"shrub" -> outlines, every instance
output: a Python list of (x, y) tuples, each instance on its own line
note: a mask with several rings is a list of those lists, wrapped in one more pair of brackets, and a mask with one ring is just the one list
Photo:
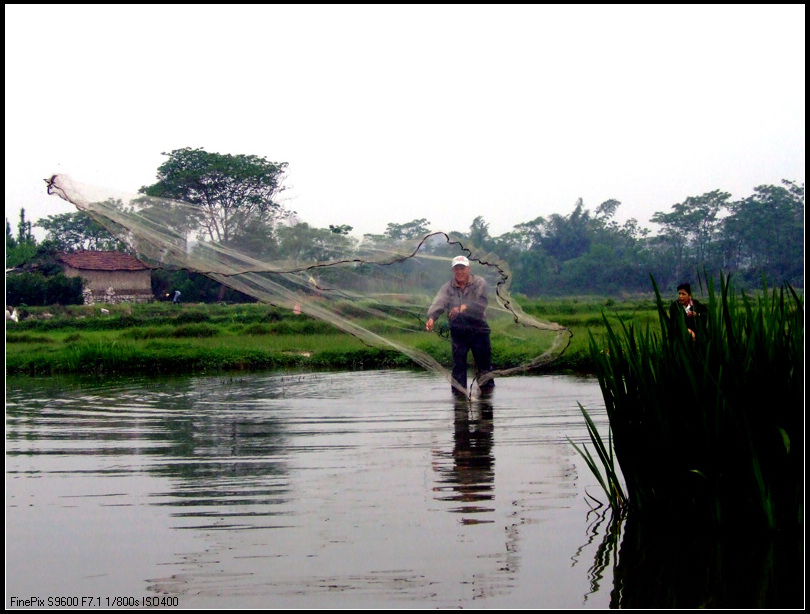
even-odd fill
[(171, 337), (181, 338), (198, 337), (212, 337), (219, 334), (218, 330), (204, 323), (200, 324), (189, 324), (180, 326), (170, 333)]
[(19, 273), (6, 276), (6, 305), (17, 305), (42, 306), (55, 304), (68, 305), (83, 305), (83, 280), (78, 277), (66, 277), (63, 273), (46, 277), (40, 273)]

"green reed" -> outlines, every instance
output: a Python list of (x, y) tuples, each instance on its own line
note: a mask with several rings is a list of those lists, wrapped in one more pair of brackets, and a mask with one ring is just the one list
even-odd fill
[(133, 345), (129, 343), (123, 343), (115, 340), (111, 341), (99, 341), (92, 342), (69, 343), (62, 352), (59, 360), (60, 366), (58, 370), (63, 370), (69, 372), (79, 372), (94, 373), (104, 370), (115, 371), (130, 367), (134, 361), (138, 360), (138, 354)]
[[(581, 404), (579, 406), (585, 419), (589, 435), (598, 457), (599, 463), (595, 460), (585, 446), (578, 447), (569, 437), (569, 441), (583, 458), (590, 470), (595, 476), (607, 498), (611, 509), (618, 512), (623, 512), (627, 504), (627, 497), (622, 486), (620, 474), (614, 455), (614, 450), (610, 431), (608, 435), (608, 442), (605, 444), (593, 421)], [(606, 473), (603, 477), (602, 470)]]
[[(653, 278), (661, 330), (639, 329), (622, 321), (619, 332), (605, 319), (607, 346), (601, 345), (591, 336), (590, 352), (606, 405), (616, 456), (626, 485), (628, 511), (644, 517), (676, 517), (683, 521), (775, 529), (794, 528), (803, 522), (804, 318), (803, 299), (789, 286), (753, 297), (733, 291), (729, 278), (720, 277), (718, 293), (713, 279), (705, 278), (709, 313), (700, 323), (697, 338), (693, 340), (680, 319), (670, 323), (668, 308)], [(612, 469), (600, 453), (600, 459), (606, 471)]]

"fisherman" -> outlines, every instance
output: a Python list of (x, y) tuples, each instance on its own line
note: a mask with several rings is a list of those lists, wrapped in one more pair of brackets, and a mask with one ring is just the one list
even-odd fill
[(456, 384), (466, 391), (467, 385), (468, 351), (472, 351), (477, 370), (476, 377), (480, 388), (484, 391), (492, 390), (495, 381), (488, 374), (492, 371), (491, 358), (490, 328), (487, 322), (485, 313), (488, 302), (488, 289), (486, 281), (483, 277), (471, 273), (470, 263), (467, 257), (460, 255), (452, 259), (453, 278), (442, 286), (433, 301), (427, 312), (426, 330), (432, 331), (436, 320), (446, 311), (450, 322), (453, 361), (452, 376)]

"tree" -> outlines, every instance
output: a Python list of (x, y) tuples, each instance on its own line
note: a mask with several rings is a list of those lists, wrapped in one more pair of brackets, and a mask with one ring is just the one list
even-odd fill
[(512, 289), (528, 295), (607, 292), (643, 290), (648, 287), (649, 279), (643, 256), (644, 238), (649, 231), (640, 228), (637, 221), (631, 218), (621, 226), (612, 219), (621, 204), (617, 199), (608, 199), (598, 206), (593, 217), (579, 198), (572, 212), (568, 215), (553, 214), (516, 225), (511, 232), (489, 240), (491, 251), (508, 260), (514, 275)]
[(6, 250), (12, 249), (17, 246), (17, 242), (13, 235), (12, 236), (11, 227), (7, 217), (6, 220)]
[(12, 269), (18, 267), (31, 261), (37, 256), (37, 249), (36, 240), (31, 231), (31, 223), (25, 219), (25, 211), (23, 207), (20, 210), (20, 220), (17, 226), (18, 231), (16, 239), (12, 234), (11, 226), (7, 218), (6, 221), (6, 269)]
[(329, 229), (332, 233), (342, 235), (348, 235), (354, 227), (344, 224), (340, 225), (334, 225), (330, 224)]
[(392, 223), (388, 223), (385, 235), (387, 238), (395, 240), (405, 240), (420, 239), (429, 234), (428, 222), (426, 218), (421, 218), (402, 224)]
[(294, 226), (278, 226), (277, 231), (279, 256), (284, 259), (299, 261), (323, 262), (335, 259), (347, 258), (356, 242), (353, 238), (342, 233), (337, 233), (330, 229), (320, 229), (312, 227), (305, 223), (300, 223)]
[(402, 224), (392, 222), (387, 224), (386, 231), (382, 234), (367, 233), (363, 235), (362, 246), (367, 249), (385, 248), (394, 242), (420, 240), (430, 233), (428, 226), (429, 222), (425, 218), (421, 218)]
[(49, 216), (38, 221), (35, 225), (47, 231), (46, 241), (52, 241), (62, 251), (82, 250), (123, 251), (124, 246), (118, 239), (84, 212), (71, 213)]
[(557, 214), (551, 215), (543, 224), (543, 229), (540, 243), (546, 252), (560, 263), (577, 257), (587, 252), (590, 246), (590, 212), (584, 208), (582, 199), (578, 199), (574, 209), (568, 217)]
[(649, 272), (644, 268), (641, 249), (642, 243), (639, 239), (647, 234), (648, 230), (639, 228), (637, 221), (632, 217), (621, 226), (612, 219), (621, 204), (617, 199), (609, 199), (597, 207), (594, 217), (589, 221), (589, 250), (579, 257), (565, 262), (563, 280), (570, 289), (587, 288), (589, 292), (613, 293), (620, 289), (624, 291), (643, 290), (649, 286)]
[(606, 223), (614, 216), (616, 211), (621, 204), (617, 199), (609, 199), (598, 206), (595, 214), (596, 220), (602, 220)]
[(269, 162), (266, 158), (253, 155), (237, 155), (210, 153), (200, 149), (183, 148), (162, 154), (169, 157), (158, 169), (157, 182), (150, 186), (144, 186), (139, 191), (147, 196), (183, 201), (193, 207), (192, 215), (199, 226), (201, 237), (228, 247), (233, 247), (264, 229), (265, 236), (276, 220), (287, 215), (288, 211), (275, 200), (283, 188), (281, 184), (287, 163)]
[(20, 245), (24, 243), (36, 243), (32, 233), (32, 226), (31, 222), (25, 219), (25, 209), (21, 207), (20, 214), (20, 220), (18, 224), (18, 230), (17, 243)]
[(512, 233), (509, 233), (508, 243), (520, 251), (525, 250), (542, 249), (540, 248), (543, 231), (546, 221), (542, 215), (532, 220), (515, 225)]
[(763, 185), (756, 187), (753, 195), (730, 205), (731, 215), (724, 220), (725, 235), (730, 248), (734, 250), (734, 261), (740, 266), (749, 282), (756, 283), (759, 276), (765, 274), (773, 285), (786, 282), (803, 287), (804, 269), (804, 187), (784, 179), (783, 186)]
[(684, 202), (673, 205), (671, 213), (656, 212), (650, 220), (664, 226), (664, 233), (670, 238), (676, 270), (680, 273), (685, 269), (713, 268), (718, 262), (716, 248), (719, 244), (720, 221), (718, 215), (722, 209), (727, 208), (730, 194), (716, 190), (697, 197), (688, 197)]
[(469, 240), (473, 246), (486, 252), (491, 252), (494, 246), (494, 242), (489, 232), (489, 224), (484, 220), (483, 216), (477, 216), (473, 221), (470, 227)]

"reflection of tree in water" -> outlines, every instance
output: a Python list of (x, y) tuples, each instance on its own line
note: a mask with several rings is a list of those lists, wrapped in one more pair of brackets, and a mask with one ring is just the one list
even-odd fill
[(584, 598), (597, 591), (608, 565), (613, 561), (613, 588), (611, 592), (610, 608), (667, 609), (725, 608), (734, 609), (763, 608), (792, 609), (804, 607), (804, 568), (803, 535), (756, 536), (742, 527), (713, 528), (638, 522), (635, 518), (617, 520), (608, 513), (590, 526), (588, 544), (592, 542), (602, 524), (605, 528), (605, 535), (589, 572), (592, 589)]
[(196, 518), (217, 517), (216, 528), (255, 527), (255, 518), (278, 515), (278, 505), (288, 501), (289, 487), (284, 450), (285, 430), (283, 422), (271, 414), (254, 411), (240, 412), (239, 407), (250, 403), (254, 395), (272, 396), (272, 391), (248, 390), (237, 381), (210, 379), (210, 387), (175, 396), (173, 402), (177, 417), (166, 417), (160, 434), (168, 439), (164, 455), (166, 460), (155, 467), (155, 473), (173, 479), (172, 491), (166, 494), (173, 498), (166, 505), (188, 507), (190, 511), (177, 515)]

